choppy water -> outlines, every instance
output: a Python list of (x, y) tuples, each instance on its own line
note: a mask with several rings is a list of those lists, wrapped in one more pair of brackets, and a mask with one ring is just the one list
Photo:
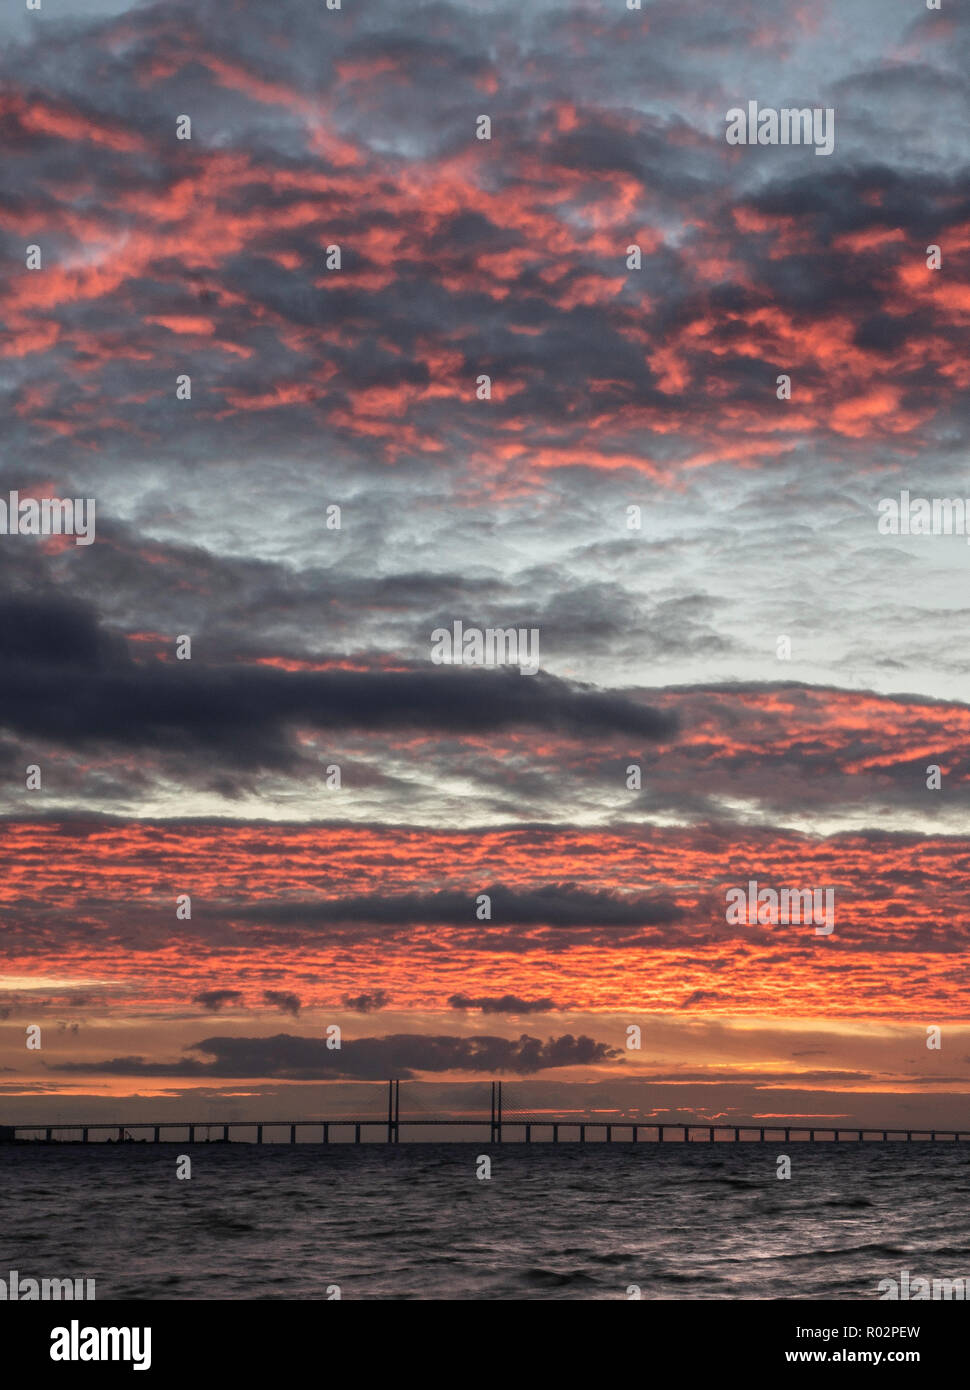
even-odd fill
[[(344, 1299), (617, 1299), (634, 1283), (650, 1299), (874, 1299), (879, 1278), (898, 1277), (901, 1269), (931, 1277), (970, 1276), (970, 1146), (920, 1143), (788, 1145), (793, 1167), (791, 1181), (776, 1178), (776, 1144), (636, 1146), (417, 1144), (395, 1146), (146, 1145), (0, 1148), (0, 1277), (95, 1277), (98, 1299), (324, 1299), (334, 1283)], [(175, 1179), (177, 1154), (192, 1155), (192, 1180)], [(491, 1152), (492, 1180), (476, 1179), (478, 1153)]]

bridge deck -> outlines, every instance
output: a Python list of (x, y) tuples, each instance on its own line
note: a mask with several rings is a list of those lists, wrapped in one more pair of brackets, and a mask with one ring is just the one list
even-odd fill
[[(342, 1117), (329, 1119), (200, 1121), (66, 1124), (20, 1124), (0, 1126), (0, 1142), (88, 1143), (95, 1133), (114, 1134), (113, 1142), (133, 1142), (150, 1137), (153, 1142), (232, 1142), (232, 1132), (255, 1131), (255, 1142), (298, 1142), (298, 1133), (316, 1132), (324, 1143), (330, 1142), (330, 1131), (352, 1129), (355, 1142), (361, 1142), (364, 1130), (383, 1130), (385, 1142), (399, 1142), (402, 1129), (416, 1130), (436, 1126), (487, 1131), (490, 1142), (503, 1142), (505, 1130), (521, 1131), (525, 1142), (533, 1142), (533, 1130), (545, 1134), (553, 1142), (587, 1142), (588, 1133), (600, 1133), (606, 1142), (647, 1142), (788, 1142), (800, 1135), (798, 1142), (892, 1142), (936, 1141), (964, 1142), (970, 1139), (970, 1131), (867, 1127), (863, 1129), (826, 1126), (758, 1125), (658, 1124), (647, 1121), (546, 1118), (541, 1120), (423, 1117), (406, 1118)], [(266, 1139), (268, 1130), (289, 1131), (287, 1139)], [(80, 1141), (55, 1136), (80, 1133)], [(211, 1140), (212, 1130), (222, 1131), (221, 1139)], [(467, 1142), (482, 1141), (479, 1136), (471, 1135)], [(196, 1139), (199, 1131), (207, 1132), (204, 1140)]]

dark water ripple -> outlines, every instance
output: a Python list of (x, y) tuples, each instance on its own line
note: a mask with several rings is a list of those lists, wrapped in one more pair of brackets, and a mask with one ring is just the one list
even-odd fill
[[(873, 1299), (880, 1280), (904, 1269), (933, 1278), (970, 1277), (970, 1147), (937, 1143), (789, 1144), (793, 1178), (777, 1180), (774, 1144), (707, 1145), (509, 1145), (490, 1149), (493, 1177), (476, 1179), (477, 1145), (333, 1146), (169, 1145), (0, 1148), (0, 1277), (94, 1277), (99, 1298), (172, 1299), (324, 1299), (334, 1283), (345, 1299), (621, 1299), (637, 1284), (644, 1298)], [(176, 1155), (192, 1154), (193, 1178), (176, 1180)]]

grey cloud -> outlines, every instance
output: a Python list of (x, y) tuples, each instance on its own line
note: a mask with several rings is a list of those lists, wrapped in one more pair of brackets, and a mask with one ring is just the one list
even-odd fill
[(204, 1077), (274, 1077), (298, 1080), (354, 1078), (379, 1080), (394, 1075), (406, 1080), (419, 1072), (468, 1071), (490, 1073), (507, 1071), (522, 1075), (578, 1065), (586, 1066), (624, 1059), (620, 1051), (583, 1035), (565, 1034), (545, 1041), (522, 1034), (517, 1040), (485, 1035), (472, 1037), (437, 1036), (412, 1033), (376, 1038), (344, 1039), (340, 1049), (329, 1048), (326, 1039), (281, 1034), (270, 1038), (210, 1037), (191, 1046), (207, 1060), (188, 1058), (172, 1063), (148, 1062), (138, 1057), (117, 1058), (91, 1063), (61, 1064), (58, 1071), (133, 1076), (186, 1075)]
[(224, 1005), (239, 1003), (244, 998), (240, 991), (229, 989), (212, 989), (214, 990), (203, 991), (193, 996), (192, 1002), (200, 1004), (207, 1010), (217, 1013)]
[(547, 1012), (555, 1010), (559, 1007), (552, 998), (543, 998), (527, 1000), (511, 994), (499, 996), (485, 996), (471, 997), (460, 993), (449, 996), (448, 1003), (451, 1008), (463, 1010), (478, 1009), (487, 1014), (522, 1014)]
[(268, 990), (263, 993), (263, 1002), (268, 1005), (288, 1014), (295, 1018), (299, 1016), (301, 1008), (301, 1002), (298, 996), (291, 992)]

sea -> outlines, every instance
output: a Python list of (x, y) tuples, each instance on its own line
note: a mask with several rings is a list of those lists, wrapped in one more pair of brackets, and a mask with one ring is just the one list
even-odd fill
[[(378, 1144), (76, 1144), (0, 1145), (0, 1278), (94, 1278), (97, 1300), (619, 1300), (878, 1300), (880, 1279), (970, 1277), (970, 1146), (948, 1142), (859, 1143), (526, 1144), (424, 1143)], [(791, 1159), (791, 1177), (778, 1177), (783, 1152)]]

